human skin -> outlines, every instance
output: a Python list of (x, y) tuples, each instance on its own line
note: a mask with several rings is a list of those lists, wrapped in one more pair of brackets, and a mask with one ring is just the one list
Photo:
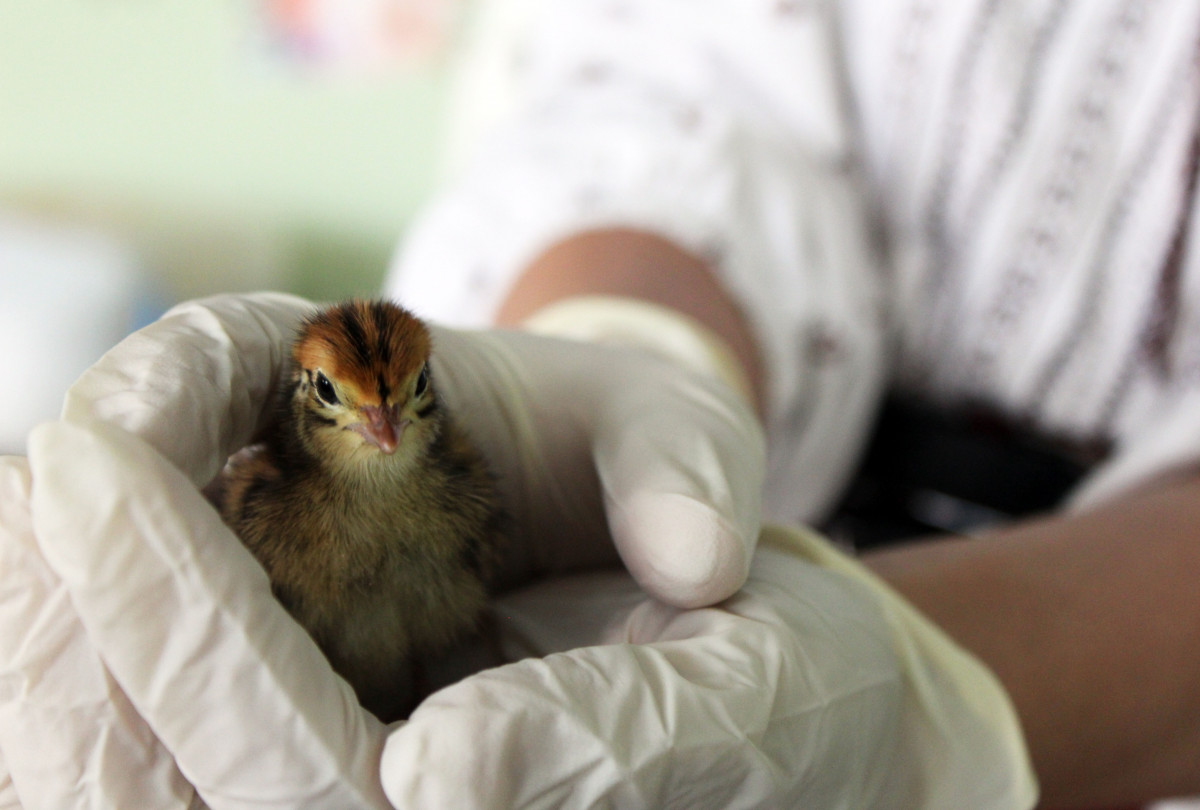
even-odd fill
[[(937, 624), (989, 666), (1008, 690), (1022, 723), (1046, 807), (1105, 806), (1200, 791), (1200, 618), (1200, 476), (1193, 472), (1167, 477), (1088, 511), (1059, 513), (1017, 523), (980, 540), (934, 538), (867, 556), (864, 561)], [(499, 311), (498, 324), (513, 325), (554, 300), (585, 294), (625, 295), (669, 307), (697, 319), (725, 340), (745, 370), (761, 413), (765, 379), (761, 355), (747, 320), (704, 261), (665, 239), (639, 231), (615, 228), (577, 234), (551, 247), (528, 266)]]

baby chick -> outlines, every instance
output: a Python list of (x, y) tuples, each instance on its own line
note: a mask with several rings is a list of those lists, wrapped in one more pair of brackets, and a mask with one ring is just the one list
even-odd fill
[(408, 704), (413, 657), (445, 647), (475, 625), (486, 600), (486, 582), (502, 539), (503, 519), (494, 482), (484, 462), (438, 398), (429, 367), (431, 336), (422, 321), (395, 304), (378, 301), (349, 301), (320, 311), (302, 323), (292, 351), (292, 373), (279, 394), (276, 416), (262, 441), (234, 455), (221, 474), (206, 491), (225, 521), (266, 569), (277, 598), (312, 636), (338, 672), (352, 684), (362, 704), (382, 719), (391, 720)]

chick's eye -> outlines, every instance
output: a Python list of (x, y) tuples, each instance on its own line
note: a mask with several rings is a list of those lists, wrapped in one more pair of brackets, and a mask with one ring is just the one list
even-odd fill
[(331, 381), (321, 372), (317, 372), (315, 384), (317, 395), (321, 400), (330, 405), (335, 405), (340, 403)]
[(414, 396), (419, 397), (423, 395), (428, 388), (429, 380), (428, 366), (423, 366), (417, 378), (414, 389)]

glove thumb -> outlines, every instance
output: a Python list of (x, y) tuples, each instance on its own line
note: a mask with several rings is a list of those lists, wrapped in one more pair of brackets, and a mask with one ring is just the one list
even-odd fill
[(765, 470), (765, 442), (757, 422), (745, 404), (719, 383), (666, 364), (660, 370), (647, 363), (648, 373), (662, 372), (654, 381), (655, 400), (628, 397), (609, 403), (614, 407), (599, 416), (593, 435), (595, 457), (612, 537), (626, 566), (646, 592), (671, 605), (692, 609), (728, 598), (744, 584), (760, 526), (762, 489)]
[[(646, 396), (602, 397), (609, 407), (593, 427), (594, 454), (604, 494), (610, 532), (627, 567), (645, 591), (670, 604), (686, 608), (710, 605), (731, 595), (744, 583), (760, 526), (762, 489), (765, 475), (765, 443), (759, 423), (749, 407), (750, 389), (737, 363), (723, 342), (699, 323), (676, 312), (644, 302), (599, 296), (564, 300), (539, 311), (524, 324), (531, 331), (593, 343), (624, 346), (666, 361), (660, 364), (632, 363), (624, 370), (627, 378), (635, 367), (642, 372)], [(626, 379), (630, 395), (637, 381)]]

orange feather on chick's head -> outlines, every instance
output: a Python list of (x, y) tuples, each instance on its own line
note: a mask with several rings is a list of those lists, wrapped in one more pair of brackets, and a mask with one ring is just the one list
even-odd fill
[[(431, 414), (436, 404), (430, 388), (427, 365), (432, 347), (431, 334), (422, 322), (406, 310), (391, 302), (352, 300), (327, 308), (305, 320), (294, 344), (293, 355), (297, 365), (298, 406), (309, 408), (314, 434), (320, 433), (321, 426), (338, 431), (351, 431), (388, 456), (395, 452), (407, 430)], [(364, 447), (326, 434), (321, 440), (327, 451), (340, 448), (349, 453)]]

